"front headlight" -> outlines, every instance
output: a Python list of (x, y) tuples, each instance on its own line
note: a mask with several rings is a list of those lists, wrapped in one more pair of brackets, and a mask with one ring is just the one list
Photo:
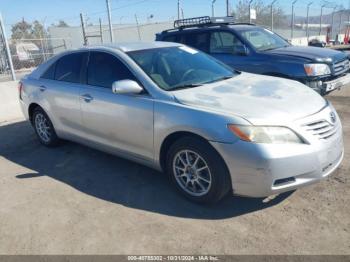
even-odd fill
[(318, 76), (327, 75), (331, 74), (331, 71), (329, 66), (325, 64), (305, 64), (304, 67), (305, 71), (308, 76)]
[(304, 142), (295, 132), (290, 129), (286, 127), (272, 126), (255, 126), (233, 125), (229, 124), (228, 127), (230, 131), (231, 131), (242, 140), (250, 142), (259, 143), (282, 144), (303, 144)]

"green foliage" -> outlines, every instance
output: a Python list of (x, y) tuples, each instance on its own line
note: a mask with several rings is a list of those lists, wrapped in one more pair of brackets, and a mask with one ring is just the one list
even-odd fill
[(32, 23), (30, 23), (26, 22), (23, 18), (23, 20), (13, 25), (11, 29), (12, 35), (11, 33), (11, 38), (14, 39), (33, 39), (44, 38), (48, 35), (44, 27), (40, 22), (36, 20)]

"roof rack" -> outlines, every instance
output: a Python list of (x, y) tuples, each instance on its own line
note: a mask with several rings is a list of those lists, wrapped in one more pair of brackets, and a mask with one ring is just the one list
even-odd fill
[(188, 27), (199, 26), (211, 25), (226, 24), (233, 24), (234, 20), (232, 16), (226, 17), (215, 17), (203, 16), (201, 17), (197, 17), (184, 19), (176, 20), (174, 22), (174, 28), (179, 28), (179, 29)]

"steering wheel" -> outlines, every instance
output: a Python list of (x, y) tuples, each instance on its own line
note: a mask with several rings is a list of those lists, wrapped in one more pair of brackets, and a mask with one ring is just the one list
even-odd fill
[(196, 72), (195, 71), (194, 69), (188, 69), (184, 74), (181, 79), (181, 82), (185, 82), (190, 75)]

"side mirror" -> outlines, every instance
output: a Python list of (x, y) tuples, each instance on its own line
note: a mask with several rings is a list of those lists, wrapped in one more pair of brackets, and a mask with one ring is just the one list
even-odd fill
[(142, 92), (143, 90), (143, 89), (136, 81), (130, 80), (119, 80), (121, 81), (117, 81), (113, 82), (112, 87), (112, 92), (115, 94), (138, 94)]
[(233, 54), (240, 56), (247, 56), (248, 54), (248, 50), (246, 46), (244, 45), (237, 45), (235, 48), (235, 53)]

